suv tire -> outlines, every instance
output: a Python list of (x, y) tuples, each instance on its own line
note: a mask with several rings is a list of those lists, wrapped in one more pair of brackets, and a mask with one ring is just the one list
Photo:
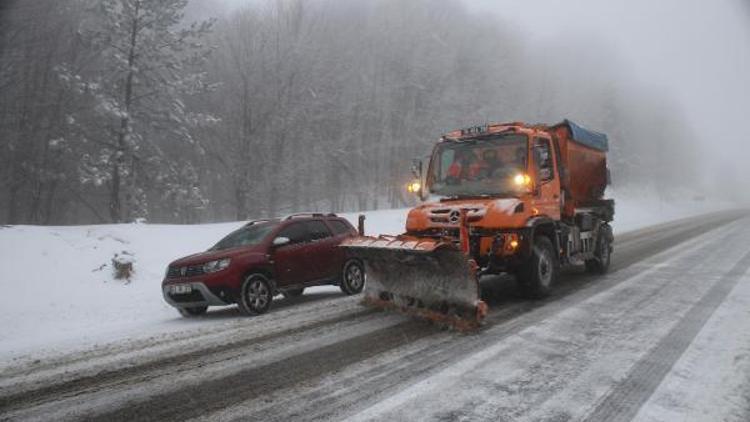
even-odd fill
[(238, 305), (240, 312), (245, 315), (257, 315), (265, 313), (270, 307), (273, 297), (273, 292), (268, 278), (262, 274), (252, 274), (247, 276), (242, 286)]
[(340, 287), (343, 292), (348, 295), (352, 295), (360, 293), (363, 290), (365, 282), (365, 273), (364, 268), (361, 262), (354, 259), (352, 259), (347, 261), (343, 267), (341, 277)]

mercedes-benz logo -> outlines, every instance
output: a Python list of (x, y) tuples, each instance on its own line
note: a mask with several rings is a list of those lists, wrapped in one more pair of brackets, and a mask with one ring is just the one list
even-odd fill
[(459, 222), (460, 218), (460, 211), (458, 210), (452, 210), (449, 214), (448, 219), (450, 223), (456, 224)]

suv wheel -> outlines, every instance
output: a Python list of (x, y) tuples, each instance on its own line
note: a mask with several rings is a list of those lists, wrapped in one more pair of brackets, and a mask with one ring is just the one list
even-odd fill
[(205, 314), (208, 308), (207, 306), (198, 306), (196, 307), (178, 308), (179, 313), (183, 316), (186, 317), (192, 317), (199, 316)]
[(267, 278), (261, 274), (251, 274), (245, 280), (242, 286), (241, 293), (238, 303), (240, 312), (246, 315), (256, 315), (265, 313), (270, 307), (273, 297), (272, 288)]
[(365, 271), (360, 261), (356, 260), (350, 260), (345, 263), (343, 268), (340, 287), (342, 291), (348, 295), (352, 295), (360, 293), (363, 290), (365, 282)]

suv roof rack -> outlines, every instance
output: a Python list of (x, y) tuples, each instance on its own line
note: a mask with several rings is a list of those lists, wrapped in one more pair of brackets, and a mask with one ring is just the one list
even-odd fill
[(248, 222), (243, 226), (246, 227), (261, 223), (269, 222), (278, 221), (278, 219), (267, 218), (265, 219), (260, 219), (252, 220)]
[(334, 213), (320, 213), (308, 212), (305, 212), (301, 213), (296, 213), (289, 215), (284, 218), (284, 220), (289, 220), (294, 218), (307, 217), (339, 217)]

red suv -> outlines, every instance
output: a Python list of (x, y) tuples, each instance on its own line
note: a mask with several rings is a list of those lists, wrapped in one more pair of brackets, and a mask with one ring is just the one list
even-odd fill
[(344, 293), (351, 295), (361, 292), (365, 281), (363, 263), (355, 259), (347, 259), (345, 251), (337, 246), (345, 239), (357, 235), (357, 230), (345, 219), (332, 214), (297, 214), (281, 219), (252, 221), (228, 235), (207, 251), (176, 260), (169, 265), (161, 287), (165, 300), (180, 311), (183, 316), (193, 316), (205, 313), (209, 306), (221, 306), (236, 303), (243, 314), (261, 314), (268, 310), (275, 295), (280, 293), (288, 297), (301, 295), (306, 287), (318, 285), (338, 285)]

